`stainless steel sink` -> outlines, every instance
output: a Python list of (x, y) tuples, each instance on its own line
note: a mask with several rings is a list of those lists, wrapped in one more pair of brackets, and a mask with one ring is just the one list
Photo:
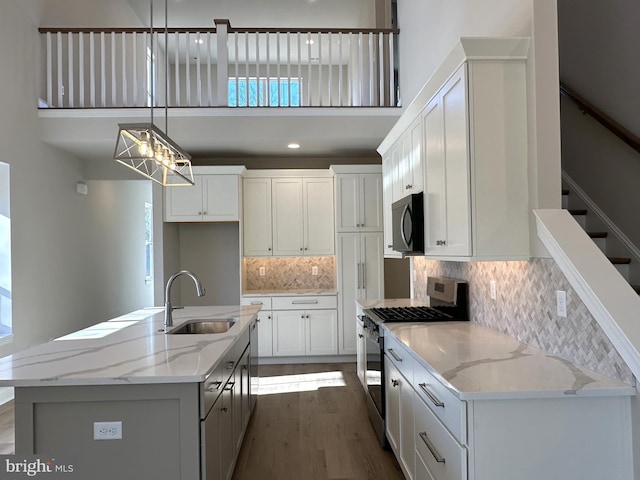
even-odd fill
[(217, 334), (224, 333), (230, 330), (237, 321), (236, 317), (227, 319), (198, 319), (190, 320), (174, 330), (167, 332), (170, 334)]

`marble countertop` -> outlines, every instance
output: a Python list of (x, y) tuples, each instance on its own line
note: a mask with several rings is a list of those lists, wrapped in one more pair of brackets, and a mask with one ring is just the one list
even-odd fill
[(237, 318), (237, 322), (225, 334), (169, 335), (163, 332), (164, 309), (158, 307), (139, 310), (31, 348), (0, 359), (0, 386), (44, 386), (173, 383), (201, 382), (230, 349), (238, 337), (248, 328), (259, 310), (260, 306), (212, 306), (208, 307), (187, 307), (173, 311), (174, 329), (192, 319), (208, 318), (212, 319)]
[(385, 336), (391, 334), (409, 348), (415, 360), (433, 374), (461, 400), (536, 398), (555, 398), (569, 396), (632, 396), (636, 391), (634, 387), (596, 373), (538, 349), (499, 332), (470, 322), (442, 322), (438, 323), (384, 323)]
[(287, 290), (251, 290), (243, 291), (242, 294), (244, 296), (282, 296), (305, 295), (337, 295), (337, 290), (317, 289), (289, 289)]

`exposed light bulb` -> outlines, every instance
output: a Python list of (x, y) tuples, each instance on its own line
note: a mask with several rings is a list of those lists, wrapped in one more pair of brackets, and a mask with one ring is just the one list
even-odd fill
[(145, 130), (145, 132), (142, 132), (140, 139), (141, 143), (139, 145), (139, 149), (140, 153), (143, 157), (146, 156), (149, 148), (149, 139), (148, 134)]
[(158, 142), (155, 147), (155, 158), (158, 162), (162, 162), (163, 154), (163, 148)]

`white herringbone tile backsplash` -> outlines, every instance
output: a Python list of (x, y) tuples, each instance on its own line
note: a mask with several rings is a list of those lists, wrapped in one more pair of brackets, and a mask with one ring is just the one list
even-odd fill
[[(550, 353), (597, 372), (630, 384), (636, 383), (632, 373), (560, 270), (553, 259), (535, 259), (529, 262), (472, 262), (468, 263), (432, 261), (422, 257), (413, 257), (414, 277), (414, 298), (426, 300), (426, 276), (444, 276), (467, 280), (469, 284), (471, 321), (493, 328)], [(567, 292), (567, 318), (559, 317), (556, 313), (556, 293), (559, 289)], [(497, 300), (490, 299), (490, 280), (497, 282)]]

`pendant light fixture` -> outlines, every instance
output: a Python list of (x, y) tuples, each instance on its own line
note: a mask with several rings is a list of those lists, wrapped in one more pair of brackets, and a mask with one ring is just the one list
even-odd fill
[[(152, 57), (150, 63), (150, 76), (151, 80), (150, 91), (150, 122), (143, 123), (120, 124), (114, 156), (115, 160), (148, 178), (164, 186), (191, 186), (195, 184), (191, 166), (191, 156), (169, 138), (167, 133), (158, 128), (154, 123), (153, 110), (155, 101), (154, 60), (153, 0), (150, 0), (150, 24)], [(168, 0), (165, 1), (165, 129), (168, 131)]]

